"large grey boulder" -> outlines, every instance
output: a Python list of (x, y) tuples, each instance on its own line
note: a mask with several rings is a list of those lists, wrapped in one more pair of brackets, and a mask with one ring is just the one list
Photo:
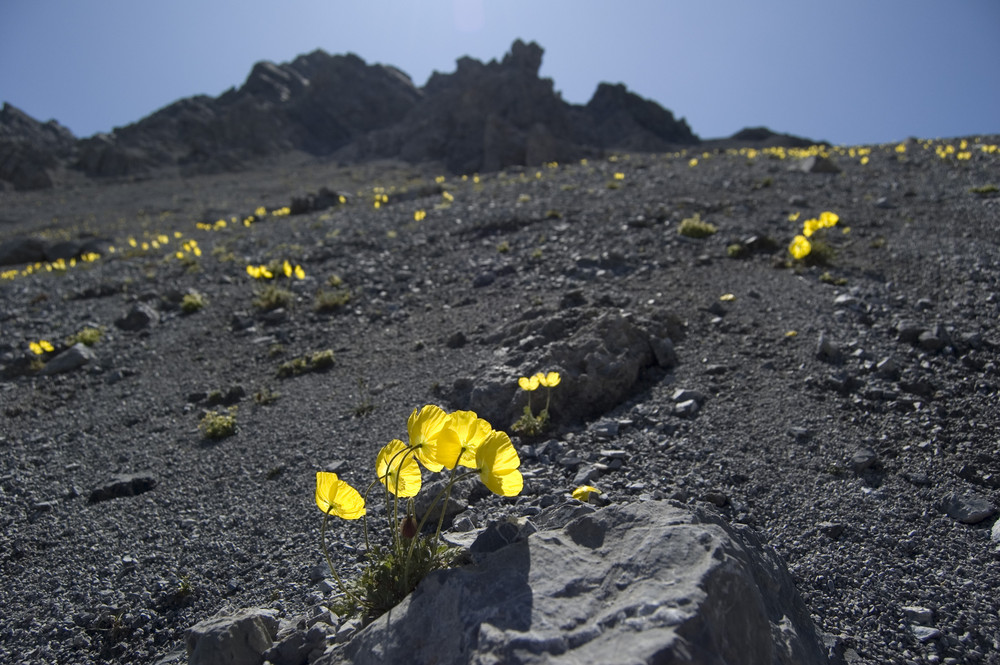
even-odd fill
[[(508, 348), (517, 367), (499, 366), (481, 368), (473, 377), (459, 377), (445, 396), (451, 406), (457, 409), (471, 409), (500, 429), (506, 428), (519, 417), (530, 396), (518, 388), (517, 378), (538, 372), (559, 371), (563, 380), (551, 393), (550, 411), (553, 424), (562, 424), (592, 419), (613, 408), (633, 394), (645, 371), (650, 368), (671, 369), (677, 362), (672, 340), (683, 335), (680, 326), (665, 316), (663, 321), (640, 320), (627, 314), (594, 309), (563, 312), (550, 316), (542, 315), (517, 322), (486, 341)], [(546, 404), (545, 388), (530, 395), (535, 414)]]
[(274, 639), (278, 632), (279, 622), (273, 610), (257, 609), (247, 609), (232, 615), (217, 616), (198, 623), (188, 631), (185, 638), (189, 665), (259, 665), (264, 662), (264, 653), (271, 648)]
[(480, 557), (475, 565), (433, 573), (401, 604), (316, 661), (317, 665), (385, 663), (392, 662), (453, 664), (478, 663), (666, 663), (799, 665), (828, 663), (827, 655), (787, 569), (775, 552), (765, 548), (748, 528), (730, 527), (715, 514), (668, 502), (657, 501), (613, 506), (574, 518), (561, 529), (546, 529)]

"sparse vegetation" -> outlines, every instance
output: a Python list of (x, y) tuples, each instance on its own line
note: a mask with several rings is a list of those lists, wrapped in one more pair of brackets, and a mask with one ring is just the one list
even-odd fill
[(192, 314), (203, 309), (207, 302), (205, 298), (200, 292), (194, 291), (190, 291), (183, 296), (180, 306), (181, 310), (184, 314)]
[(277, 371), (278, 378), (287, 378), (310, 372), (323, 371), (333, 366), (334, 362), (334, 352), (330, 349), (328, 349), (297, 357), (280, 365)]
[(678, 228), (678, 232), (681, 236), (699, 239), (708, 237), (717, 233), (717, 228), (712, 224), (702, 220), (699, 214), (695, 213), (693, 217), (683, 219)]
[(280, 308), (287, 307), (293, 302), (294, 296), (290, 291), (276, 286), (271, 283), (266, 286), (255, 290), (255, 297), (252, 302), (253, 306), (262, 311), (271, 311)]
[(351, 294), (349, 290), (341, 288), (331, 291), (321, 289), (317, 292), (314, 303), (314, 310), (318, 312), (334, 312), (347, 305), (351, 299)]
[(65, 340), (67, 346), (72, 346), (78, 343), (82, 343), (89, 347), (93, 347), (99, 342), (103, 335), (103, 329), (96, 327), (85, 327)]
[(199, 428), (203, 436), (208, 439), (217, 440), (228, 437), (236, 433), (237, 425), (236, 427), (237, 406), (231, 406), (223, 412), (217, 411), (210, 411), (203, 416), (199, 423)]

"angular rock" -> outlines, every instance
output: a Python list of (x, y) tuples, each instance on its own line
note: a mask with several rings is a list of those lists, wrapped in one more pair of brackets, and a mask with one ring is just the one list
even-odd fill
[(111, 499), (133, 496), (149, 491), (156, 486), (157, 480), (152, 474), (141, 473), (116, 476), (103, 485), (92, 490), (87, 502), (91, 504)]
[(866, 447), (858, 450), (851, 456), (851, 466), (856, 473), (861, 473), (872, 467), (877, 460), (877, 454), (871, 449)]
[(219, 616), (200, 622), (188, 630), (185, 638), (189, 665), (259, 665), (264, 662), (264, 653), (271, 647), (278, 630), (279, 623), (274, 610), (258, 609), (243, 610), (231, 615)]
[(135, 304), (129, 312), (123, 317), (115, 321), (115, 325), (123, 330), (130, 331), (137, 331), (158, 323), (159, 319), (158, 313), (151, 307), (145, 303), (140, 302)]
[(77, 343), (59, 354), (47, 362), (40, 372), (43, 375), (52, 375), (71, 371), (96, 360), (96, 355), (91, 348), (82, 343)]
[(574, 519), (561, 529), (544, 531), (485, 555), (477, 565), (432, 573), (402, 604), (314, 662), (318, 665), (400, 662), (471, 663), (762, 663), (827, 663), (824, 647), (780, 557), (765, 548), (748, 528), (733, 528), (712, 513), (661, 501), (612, 506)]
[(835, 162), (828, 158), (816, 155), (812, 155), (801, 160), (789, 168), (789, 170), (798, 170), (807, 173), (817, 173), (834, 174), (842, 172), (840, 168)]
[(965, 524), (976, 524), (990, 518), (997, 512), (997, 508), (986, 498), (977, 494), (962, 495), (954, 492), (948, 494), (943, 501), (943, 508), (947, 515)]
[(39, 262), (45, 260), (47, 244), (42, 239), (31, 237), (15, 237), (0, 244), (0, 266), (14, 265)]

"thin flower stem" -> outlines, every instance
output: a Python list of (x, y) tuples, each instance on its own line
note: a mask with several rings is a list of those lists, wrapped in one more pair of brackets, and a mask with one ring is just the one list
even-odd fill
[(327, 547), (325, 536), (328, 521), (331, 513), (326, 511), (321, 528), (321, 546), (330, 570), (333, 574), (342, 592), (354, 602), (363, 607), (364, 603), (353, 593), (346, 587), (338, 573), (333, 563)]

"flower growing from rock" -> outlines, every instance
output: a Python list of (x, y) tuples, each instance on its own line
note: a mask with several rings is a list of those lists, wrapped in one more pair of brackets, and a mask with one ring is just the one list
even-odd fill
[(519, 377), (518, 384), (520, 388), (530, 393), (541, 387), (547, 387), (546, 404), (536, 417), (533, 411), (530, 394), (522, 416), (512, 427), (517, 432), (532, 436), (540, 434), (547, 428), (550, 418), (549, 409), (551, 397), (551, 389), (561, 383), (561, 375), (557, 372), (551, 371), (546, 374), (540, 372), (530, 377)]
[[(407, 423), (409, 444), (395, 438), (380, 450), (375, 460), (376, 479), (370, 484), (363, 496), (331, 473), (318, 472), (315, 499), (324, 516), (321, 534), (323, 553), (346, 598), (370, 617), (389, 609), (414, 589), (421, 579), (430, 571), (450, 565), (457, 550), (438, 541), (446, 512), (437, 505), (447, 505), (454, 483), (468, 477), (478, 476), (489, 490), (501, 496), (516, 496), (524, 488), (519, 457), (506, 433), (494, 431), (491, 425), (472, 411), (444, 412), (439, 406), (427, 405), (413, 411)], [(342, 582), (336, 571), (326, 545), (326, 526), (331, 515), (347, 519), (365, 518), (365, 541), (369, 562), (358, 581), (349, 587)], [(365, 504), (368, 493), (379, 484), (384, 487), (390, 527), (390, 543), (387, 547), (369, 542)], [(421, 519), (415, 514), (414, 499), (422, 488), (420, 464), (433, 472), (450, 471), (445, 486), (434, 498)], [(427, 519), (432, 514), (439, 516), (433, 536), (420, 536)], [(539, 382), (558, 383), (558, 374), (538, 375)]]

